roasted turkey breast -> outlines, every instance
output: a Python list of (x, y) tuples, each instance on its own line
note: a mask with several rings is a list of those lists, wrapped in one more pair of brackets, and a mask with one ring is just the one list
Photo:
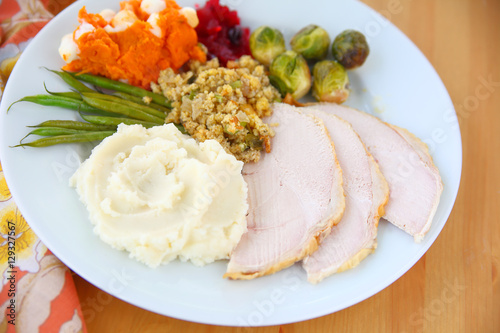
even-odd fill
[(437, 208), (443, 188), (440, 175), (429, 154), (427, 146), (419, 139), (408, 131), (398, 127), (390, 125), (367, 113), (344, 106), (331, 103), (321, 103), (314, 106), (315, 108), (337, 116), (349, 122), (361, 138), (365, 145), (376, 161), (389, 186), (389, 200), (385, 208), (385, 219), (413, 236), (416, 242), (420, 242), (429, 229)]
[(330, 275), (353, 267), (375, 250), (377, 244), (376, 239), (379, 220), (384, 211), (389, 195), (388, 185), (371, 155), (369, 154), (360, 138), (349, 123), (336, 116), (311, 107), (301, 108), (303, 113), (310, 114), (322, 119), (336, 148), (337, 158), (342, 169), (343, 177), (343, 185), (346, 198), (346, 207), (342, 218), (339, 223), (332, 228), (331, 232), (321, 243), (318, 250), (303, 260), (302, 266), (306, 270), (309, 282), (316, 283)]
[(334, 146), (322, 121), (311, 115), (306, 115), (291, 107), (276, 107), (272, 116), (266, 119), (269, 124), (277, 123), (276, 134), (272, 141), (272, 151), (262, 156), (259, 162), (246, 164), (243, 169), (243, 174), (248, 186), (249, 211), (247, 218), (248, 231), (244, 234), (232, 254), (224, 277), (235, 279), (250, 279), (276, 272), (289, 266), (317, 250), (318, 244), (341, 218), (345, 207), (345, 201), (342, 183), (342, 172), (336, 157)]

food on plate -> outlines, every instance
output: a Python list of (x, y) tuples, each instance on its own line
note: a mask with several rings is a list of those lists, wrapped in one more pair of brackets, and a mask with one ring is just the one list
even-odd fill
[(327, 56), (330, 45), (330, 37), (327, 31), (318, 25), (310, 24), (302, 29), (294, 35), (290, 41), (290, 45), (294, 51), (302, 55), (306, 60), (322, 60)]
[(367, 113), (332, 103), (320, 103), (314, 107), (337, 116), (349, 122), (360, 137), (378, 164), (382, 173), (388, 182), (390, 193), (388, 202), (385, 208), (384, 218), (414, 237), (416, 242), (420, 242), (429, 229), (438, 206), (443, 187), (439, 171), (433, 162), (426, 145), (418, 138), (406, 130), (386, 123)]
[(308, 93), (311, 87), (311, 74), (307, 63), (304, 57), (292, 50), (288, 50), (276, 57), (272, 62), (269, 68), (269, 79), (272, 85), (276, 87), (283, 97), (289, 93), (296, 100), (300, 99)]
[(152, 105), (158, 104), (169, 109), (171, 108), (170, 102), (162, 94), (158, 94), (120, 81), (110, 79), (100, 76), (81, 73), (68, 73), (79, 80), (88, 83), (99, 88), (103, 88), (107, 90), (114, 91), (114, 94), (120, 93), (127, 94), (122, 96), (132, 96), (140, 98), (143, 104)]
[[(70, 120), (48, 120), (34, 126), (29, 127), (36, 127), (24, 137), (17, 146), (44, 147), (57, 144), (65, 143), (82, 142), (100, 140), (114, 133), (116, 126), (100, 124), (96, 124)], [(26, 143), (21, 142), (30, 135), (35, 135), (48, 137), (52, 138), (45, 138)]]
[(191, 65), (191, 70), (177, 74), (170, 69), (162, 71), (158, 83), (152, 85), (153, 91), (164, 94), (172, 103), (172, 109), (165, 121), (182, 124), (189, 135), (201, 142), (208, 139), (214, 139), (220, 142), (225, 150), (244, 162), (258, 162), (262, 150), (271, 151), (270, 139), (273, 135), (273, 131), (261, 118), (270, 115), (272, 111), (270, 106), (273, 101), (279, 98), (279, 93), (270, 83), (263, 66), (249, 56), (244, 56), (238, 60), (228, 63), (229, 68), (219, 66), (219, 61), (215, 58), (202, 65), (193, 61)]
[(254, 30), (250, 36), (250, 49), (253, 57), (257, 60), (264, 65), (269, 66), (274, 58), (286, 51), (285, 39), (282, 33), (277, 29), (267, 26), (261, 26)]
[[(119, 124), (133, 125), (136, 124), (141, 125), (146, 128), (150, 128), (156, 126), (163, 125), (156, 122), (151, 122), (139, 120), (137, 119), (113, 116), (102, 116), (96, 115), (80, 114), (81, 118), (87, 122), (91, 124), (104, 125), (108, 125), (114, 127), (115, 131)], [(184, 128), (180, 125), (174, 124), (184, 135), (185, 133)]]
[(367, 151), (363, 143), (350, 124), (338, 117), (319, 110), (313, 106), (299, 109), (306, 114), (310, 114), (319, 118), (323, 121), (335, 145), (335, 149), (343, 177), (343, 186), (345, 194), (345, 210), (340, 222), (331, 229), (331, 233), (323, 239), (317, 251), (304, 259), (302, 265), (306, 272), (310, 282), (317, 283), (329, 275), (352, 268), (374, 251), (377, 245), (376, 237), (379, 219), (384, 213), (384, 207), (388, 201), (389, 193), (388, 185), (377, 164)]
[[(313, 87), (312, 95), (319, 101), (326, 102), (342, 103), (349, 97), (349, 79), (346, 69), (351, 69), (362, 65), (369, 53), (369, 47), (363, 34), (353, 30), (346, 30), (339, 34), (332, 44), (333, 60), (323, 60), (327, 57), (330, 40), (328, 32), (324, 29), (314, 24), (310, 24), (296, 33), (289, 42), (293, 50), (286, 50), (283, 36), (279, 30), (263, 25), (253, 32), (250, 38), (250, 45), (254, 58), (266, 65), (270, 62), (269, 71), (269, 78), (271, 82), (280, 92), (286, 103), (298, 106), (302, 106), (298, 100), (308, 94), (311, 87)], [(311, 75), (307, 61), (313, 66), (313, 81)]]
[(76, 188), (81, 200), (86, 206), (96, 234), (105, 242), (117, 249), (129, 251), (131, 257), (153, 268), (178, 258), (184, 261), (189, 260), (197, 266), (228, 258), (246, 228), (247, 198), (247, 186), (241, 173), (243, 163), (224, 151), (218, 142), (211, 140), (199, 143), (183, 134), (171, 123), (147, 129), (139, 125), (120, 125), (116, 133), (102, 141), (92, 152), (89, 158), (82, 163), (70, 180), (70, 185)]
[(250, 279), (276, 272), (289, 266), (315, 251), (319, 243), (329, 232), (332, 226), (339, 221), (344, 211), (345, 201), (342, 185), (342, 173), (336, 157), (334, 146), (322, 121), (313, 116), (303, 114), (296, 110), (283, 108), (275, 108), (269, 122), (279, 124), (279, 131), (273, 139), (273, 150), (268, 154), (264, 154), (259, 162), (244, 164), (243, 173), (249, 189), (249, 210), (247, 218), (248, 231), (241, 238), (230, 259), (225, 276), (232, 279)]
[(59, 92), (54, 94), (41, 94), (23, 97), (9, 106), (9, 110), (16, 104), (20, 102), (28, 102), (35, 103), (40, 105), (49, 106), (59, 107), (72, 110), (84, 112), (99, 112), (100, 110), (93, 107), (85, 103), (79, 98), (75, 97), (79, 94), (72, 94), (75, 98), (66, 95), (59, 95)]
[(333, 57), (347, 69), (353, 69), (362, 65), (368, 56), (370, 51), (369, 46), (364, 35), (359, 31), (348, 29), (350, 30), (345, 30), (336, 36), (332, 44), (332, 51)]
[(78, 17), (80, 24), (74, 32), (63, 37), (58, 51), (66, 64), (63, 69), (73, 72), (79, 72), (90, 73), (107, 77), (114, 80), (124, 80), (133, 85), (148, 89), (151, 82), (157, 80), (160, 70), (167, 68), (178, 69), (191, 59), (205, 61), (206, 55), (198, 45), (198, 39), (194, 27), (190, 25), (196, 22), (193, 17), (194, 11), (184, 9), (171, 0), (133, 0), (120, 2), (120, 10), (116, 13), (109, 9), (104, 10), (98, 14), (87, 13), (84, 6), (80, 11)]
[(340, 104), (346, 101), (350, 93), (349, 88), (349, 78), (346, 70), (340, 63), (330, 60), (323, 60), (315, 64), (313, 68), (313, 75), (312, 94), (317, 101), (332, 102)]
[[(53, 92), (44, 87), (48, 94), (42, 94), (24, 97), (10, 105), (8, 111), (15, 104), (21, 102), (30, 102), (42, 105), (59, 107), (78, 111), (83, 121), (50, 120), (31, 127), (37, 127), (24, 137), (16, 147), (45, 147), (60, 144), (95, 141), (99, 141), (115, 132), (118, 125), (122, 123), (129, 125), (140, 124), (147, 128), (164, 124), (166, 115), (170, 112), (169, 103), (164, 96), (133, 86), (101, 77), (85, 74), (75, 76), (67, 72), (50, 70), (61, 78), (76, 91), (58, 92)], [(81, 81), (90, 82), (99, 87), (116, 90), (110, 94), (98, 92), (85, 85)], [(46, 137), (26, 143), (22, 140), (31, 135), (37, 135)], [(175, 123), (179, 130), (185, 133), (184, 127)]]
[[(53, 129), (49, 131), (33, 131), (27, 134), (21, 141), (18, 145), (12, 147), (46, 147), (55, 145), (60, 144), (99, 141), (113, 134), (115, 131), (81, 131), (74, 133), (68, 133), (68, 130), (64, 133), (64, 130), (57, 128), (59, 129)], [(32, 141), (27, 143), (23, 143), (22, 140), (32, 134), (48, 136), (43, 138)]]
[(151, 107), (124, 100), (118, 97), (110, 95), (106, 95), (98, 93), (84, 93), (80, 93), (83, 101), (92, 107), (99, 108), (107, 112), (123, 115), (143, 121), (163, 123), (166, 115), (162, 112)]
[(78, 121), (70, 120), (48, 120), (34, 126), (29, 126), (39, 129), (55, 128), (75, 130), (78, 131), (90, 131), (111, 130), (115, 130), (117, 126), (111, 125), (88, 123)]
[(219, 0), (209, 0), (203, 7), (197, 8), (196, 12), (200, 22), (196, 28), (199, 42), (203, 44), (207, 49), (209, 57), (217, 57), (224, 67), (228, 61), (237, 59), (244, 55), (250, 55), (249, 41), (250, 31), (248, 27), (241, 27), (238, 14), (235, 10), (231, 10), (226, 6), (220, 5)]
[[(33, 127), (25, 138), (37, 135), (43, 138), (17, 146), (44, 147), (62, 143), (101, 141), (69, 180), (87, 208), (96, 234), (113, 248), (128, 251), (131, 257), (153, 268), (176, 259), (202, 265), (221, 259), (230, 259), (224, 277), (232, 279), (250, 279), (274, 273), (301, 261), (310, 282), (316, 283), (330, 275), (356, 266), (376, 249), (378, 222), (382, 216), (420, 241), (429, 229), (444, 186), (425, 145), (411, 133), (360, 111), (338, 105), (346, 101), (350, 93), (348, 70), (361, 66), (369, 55), (369, 47), (362, 33), (345, 29), (332, 43), (333, 60), (328, 56), (330, 37), (326, 30), (312, 23), (296, 33), (290, 41), (291, 50), (287, 50), (284, 35), (277, 29), (263, 24), (250, 35), (249, 28), (241, 26), (238, 14), (215, 0), (208, 0), (203, 7), (180, 7), (174, 0), (130, 0), (121, 2), (118, 13), (106, 8), (98, 14), (87, 13), (85, 6), (78, 12), (79, 26), (74, 32), (63, 37), (58, 51), (66, 63), (62, 71), (51, 71), (67, 83), (74, 91), (53, 92), (45, 87), (47, 94), (23, 97), (20, 101), (77, 110), (82, 120), (48, 120)], [(312, 90), (312, 95), (319, 103), (303, 103), (299, 100)]]

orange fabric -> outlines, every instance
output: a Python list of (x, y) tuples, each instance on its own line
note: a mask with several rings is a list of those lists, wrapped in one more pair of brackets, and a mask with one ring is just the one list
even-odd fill
[[(0, 244), (0, 272), (2, 276), (0, 288), (0, 332), (62, 332), (69, 331), (86, 333), (86, 328), (74, 282), (70, 270), (53, 255), (42, 243), (31, 229), (14, 202), (6, 182), (0, 162), (0, 237), (5, 241)], [(7, 80), (18, 58), (28, 43), (53, 16), (64, 8), (62, 0), (0, 0), (0, 98)], [(16, 307), (13, 311), (11, 303)]]
[(65, 283), (61, 292), (51, 303), (51, 312), (58, 311), (58, 316), (52, 316), (47, 319), (40, 327), (40, 332), (53, 332), (53, 327), (60, 327), (66, 323), (72, 320), (75, 314), (75, 309), (82, 319), (83, 317), (80, 309), (76, 309), (72, 305), (79, 302), (78, 296), (75, 287), (71, 273), (68, 269), (65, 272)]
[(4, 44), (13, 44), (18, 45), (29, 40), (37, 34), (48, 22), (44, 21), (40, 22), (26, 22), (22, 25), (19, 25), (16, 33), (11, 36), (6, 40), (5, 40)]
[(0, 4), (0, 12), (3, 17), (8, 18), (12, 17), (16, 14), (20, 12), (21, 8), (20, 8), (18, 3), (14, 0), (3, 0)]

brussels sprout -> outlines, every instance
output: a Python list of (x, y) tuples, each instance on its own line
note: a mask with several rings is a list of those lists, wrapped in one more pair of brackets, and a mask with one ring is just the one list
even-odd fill
[(290, 44), (293, 50), (301, 54), (305, 58), (309, 60), (319, 60), (323, 59), (327, 56), (328, 50), (330, 43), (330, 38), (328, 32), (322, 28), (316, 25), (311, 24), (302, 29), (296, 34), (291, 38)]
[(266, 66), (270, 64), (275, 57), (282, 53), (286, 50), (285, 42), (284, 38), (282, 34), (279, 30), (272, 28), (268, 26), (262, 26), (253, 31), (249, 40), (250, 49), (253, 57), (260, 62)]
[(338, 62), (330, 60), (324, 60), (315, 64), (313, 68), (313, 82), (312, 93), (315, 98), (319, 101), (332, 102), (340, 104), (344, 102), (348, 97), (350, 92), (348, 88), (349, 84), (349, 80), (346, 69)]
[(281, 54), (272, 61), (269, 70), (269, 77), (271, 84), (277, 88), (283, 97), (288, 93), (290, 93), (294, 99), (298, 100), (306, 94), (307, 94), (311, 86), (311, 74), (307, 63), (304, 57), (292, 50), (288, 50)]
[(369, 54), (369, 48), (365, 36), (360, 32), (353, 30), (345, 30), (336, 37), (332, 44), (332, 53), (334, 58), (347, 69), (352, 69), (361, 66), (365, 61)]

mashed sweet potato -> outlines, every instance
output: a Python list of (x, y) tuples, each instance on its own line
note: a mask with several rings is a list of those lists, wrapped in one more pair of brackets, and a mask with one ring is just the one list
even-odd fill
[[(99, 14), (88, 13), (84, 6), (79, 12), (80, 27), (73, 32), (73, 40), (76, 44), (77, 54), (63, 68), (64, 70), (101, 75), (116, 80), (125, 80), (130, 84), (149, 89), (151, 82), (156, 82), (160, 71), (167, 68), (178, 69), (190, 59), (198, 60), (202, 62), (206, 61), (206, 56), (199, 46), (197, 36), (194, 27), (190, 26), (186, 17), (180, 12), (181, 8), (173, 0), (165, 0), (165, 8), (157, 13), (148, 13), (141, 8), (141, 0), (132, 0), (120, 3), (121, 10), (113, 17), (126, 16), (125, 23), (117, 19), (105, 18)], [(149, 20), (154, 14), (156, 19)]]

